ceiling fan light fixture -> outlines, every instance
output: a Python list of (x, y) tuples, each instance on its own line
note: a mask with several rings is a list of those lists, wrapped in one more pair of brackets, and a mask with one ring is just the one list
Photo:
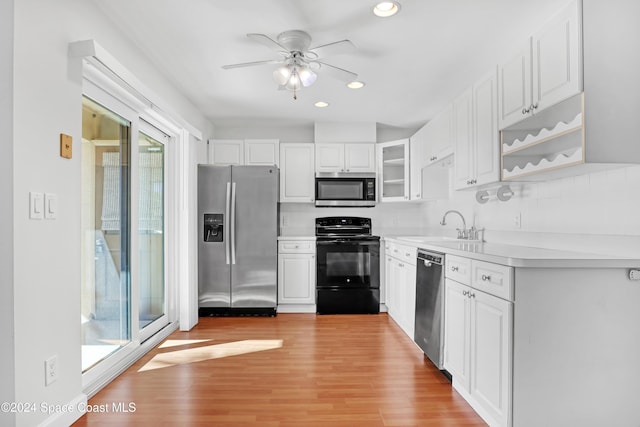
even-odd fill
[(300, 77), (295, 68), (292, 71), (290, 78), (288, 79), (284, 85), (286, 89), (296, 92), (298, 90), (302, 87), (302, 83)]
[(383, 17), (390, 17), (394, 15), (399, 12), (400, 8), (400, 4), (395, 1), (385, 1), (379, 3), (374, 7), (373, 12), (376, 16)]
[(301, 82), (304, 87), (307, 87), (311, 85), (315, 82), (317, 78), (317, 74), (310, 69), (309, 67), (303, 66), (304, 67), (299, 67), (298, 70), (297, 74)]
[(346, 86), (351, 89), (360, 89), (364, 87), (365, 85), (365, 83), (360, 81), (354, 81), (347, 83), (347, 85)]
[(286, 65), (285, 65), (276, 69), (273, 73), (273, 77), (276, 82), (281, 86), (283, 86), (287, 84), (292, 75), (292, 68)]

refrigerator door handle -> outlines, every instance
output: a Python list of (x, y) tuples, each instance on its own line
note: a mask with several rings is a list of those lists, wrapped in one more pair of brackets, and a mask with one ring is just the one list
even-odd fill
[(236, 184), (234, 181), (231, 185), (231, 208), (230, 225), (230, 229), (231, 261), (232, 264), (236, 264), (235, 238), (235, 219), (236, 197)]
[[(225, 241), (225, 254), (226, 264), (229, 265), (230, 263), (230, 239), (231, 231), (229, 227), (225, 225), (224, 232), (226, 232), (226, 238), (223, 237)], [(230, 214), (230, 210), (231, 202), (230, 203), (231, 196), (231, 182), (227, 182), (226, 187), (226, 207), (225, 211), (226, 221), (229, 222), (231, 217)]]

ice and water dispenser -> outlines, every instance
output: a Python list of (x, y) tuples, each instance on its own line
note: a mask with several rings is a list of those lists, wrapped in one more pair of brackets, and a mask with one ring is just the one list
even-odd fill
[(204, 214), (204, 242), (223, 242), (223, 231), (224, 223), (223, 214)]

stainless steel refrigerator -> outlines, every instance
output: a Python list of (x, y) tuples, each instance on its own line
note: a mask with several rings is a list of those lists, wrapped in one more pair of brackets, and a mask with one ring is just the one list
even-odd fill
[(274, 166), (228, 166), (198, 165), (198, 270), (199, 312), (200, 316), (242, 314), (275, 315), (277, 300), (277, 250), (279, 170)]

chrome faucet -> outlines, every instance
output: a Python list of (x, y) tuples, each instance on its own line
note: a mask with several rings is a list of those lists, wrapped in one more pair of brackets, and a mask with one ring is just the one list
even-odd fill
[(459, 215), (461, 219), (463, 224), (463, 228), (461, 229), (457, 228), (458, 234), (458, 239), (468, 239), (469, 237), (468, 231), (466, 227), (466, 222), (463, 215), (458, 211), (456, 210), (448, 210), (443, 216), (443, 217), (440, 223), (443, 226), (447, 224), (446, 222), (446, 218), (448, 214), (453, 213)]

